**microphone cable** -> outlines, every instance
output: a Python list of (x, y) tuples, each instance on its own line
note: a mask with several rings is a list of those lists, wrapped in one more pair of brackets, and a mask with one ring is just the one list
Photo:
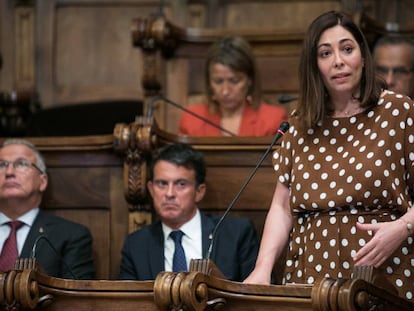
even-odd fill
[(176, 103), (161, 95), (158, 95), (151, 98), (148, 105), (147, 117), (151, 117), (153, 113), (153, 105), (156, 100), (162, 100), (171, 105), (197, 118), (214, 127), (221, 130), (223, 132), (224, 132), (233, 137), (237, 136), (236, 134), (230, 131), (211, 121), (197, 114), (177, 103)]
[(73, 279), (77, 279), (75, 275), (68, 265), (50, 241), (45, 235), (39, 235), (36, 239), (33, 245), (30, 258), (35, 259), (36, 257), (36, 251), (38, 242), (43, 239), (46, 241), (51, 248), (61, 261), (65, 267), (71, 275)]

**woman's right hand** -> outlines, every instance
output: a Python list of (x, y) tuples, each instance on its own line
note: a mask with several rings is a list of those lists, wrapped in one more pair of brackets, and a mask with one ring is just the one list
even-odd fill
[(243, 283), (248, 284), (256, 284), (269, 285), (270, 283), (270, 275), (267, 273), (262, 272), (260, 269), (256, 268), (250, 273), (250, 274), (243, 282)]

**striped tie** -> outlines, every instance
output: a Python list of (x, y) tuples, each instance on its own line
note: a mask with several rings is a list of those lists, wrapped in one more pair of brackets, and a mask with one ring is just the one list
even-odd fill
[(174, 240), (175, 244), (175, 249), (173, 257), (173, 272), (178, 272), (187, 271), (187, 267), (185, 254), (181, 241), (184, 234), (182, 231), (172, 231), (170, 234), (171, 238)]
[(4, 243), (2, 251), (0, 257), (0, 271), (6, 272), (13, 269), (15, 262), (18, 257), (18, 253), (16, 237), (16, 232), (24, 223), (20, 221), (14, 221), (6, 223), (11, 227), (11, 229), (9, 236)]

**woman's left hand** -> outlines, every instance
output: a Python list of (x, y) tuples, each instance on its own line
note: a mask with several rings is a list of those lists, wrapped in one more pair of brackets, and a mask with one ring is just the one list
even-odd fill
[(405, 221), (399, 220), (389, 222), (385, 222), (374, 224), (365, 224), (357, 223), (357, 230), (372, 231), (373, 235), (372, 239), (357, 252), (353, 258), (356, 266), (366, 266), (370, 265), (377, 268), (388, 259), (391, 255), (400, 245), (407, 236)]

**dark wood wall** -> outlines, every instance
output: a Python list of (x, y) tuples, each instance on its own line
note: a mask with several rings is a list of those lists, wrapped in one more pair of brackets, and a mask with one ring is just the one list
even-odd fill
[[(186, 0), (163, 1), (149, 0), (45, 0), (41, 1), (21, 0), (6, 0), (0, 2), (0, 51), (3, 57), (3, 66), (0, 72), (0, 91), (7, 92), (14, 90), (33, 90), (38, 93), (41, 106), (45, 108), (63, 104), (80, 103), (91, 101), (125, 99), (144, 99), (145, 95), (141, 83), (144, 66), (141, 50), (132, 47), (131, 30), (131, 19), (162, 13), (177, 26), (210, 29), (218, 28), (235, 30), (252, 29), (256, 31), (273, 29), (283, 33), (298, 33), (304, 31), (312, 19), (324, 11), (334, 9), (342, 9), (354, 14), (362, 11), (384, 28), (414, 29), (413, 1), (385, 0), (376, 1), (370, 0), (292, 0), (288, 1), (274, 0), (263, 1), (259, 0), (206, 1)], [(186, 67), (179, 59), (160, 65), (160, 76), (163, 91), (171, 98), (186, 104), (189, 100), (176, 90), (178, 84), (189, 84), (182, 72)], [(296, 83), (285, 79), (284, 70), (275, 73), (269, 72), (265, 82), (280, 85), (280, 92), (291, 92), (297, 89)], [(292, 71), (296, 70), (297, 56), (295, 51), (290, 55), (281, 55), (280, 64), (290, 65)], [(172, 132), (176, 129), (177, 116), (173, 115), (170, 120), (166, 117), (160, 118), (161, 125)], [(268, 68), (265, 59), (260, 66), (265, 70)], [(189, 91), (200, 91), (198, 88)], [(160, 9), (160, 3), (165, 4)]]
[[(38, 146), (45, 157), (48, 168), (49, 184), (40, 207), (49, 212), (83, 224), (90, 229), (93, 237), (93, 250), (98, 279), (114, 279), (118, 277), (122, 245), (127, 234), (135, 228), (153, 221), (153, 213), (146, 204), (129, 204), (126, 198), (126, 180), (131, 177), (145, 186), (145, 182), (140, 181), (141, 175), (136, 170), (134, 176), (128, 176), (124, 164), (125, 153), (118, 150), (112, 135), (100, 135), (100, 136), (32, 138), (27, 138)], [(176, 142), (189, 143), (204, 153), (207, 167), (207, 194), (199, 206), (205, 212), (222, 216), (266, 150), (271, 141), (269, 137), (258, 138), (254, 141), (245, 137), (221, 139), (217, 138), (186, 138), (170, 135), (163, 138), (155, 133), (150, 146), (152, 151), (165, 144)], [(269, 155), (235, 204), (230, 214), (231, 217), (248, 217), (253, 221), (260, 237), (275, 183), (275, 176), (271, 167), (271, 156)]]
[(128, 210), (130, 206), (125, 199), (123, 189), (123, 159), (122, 154), (117, 154), (113, 148), (113, 135), (103, 135), (101, 136), (38, 138), (29, 138), (32, 142), (36, 144), (44, 155), (48, 168), (49, 184), (42, 201), (41, 207), (46, 211), (83, 224), (89, 228), (93, 236), (93, 246), (95, 263), (98, 279), (114, 279), (118, 276), (121, 248), (125, 237), (128, 232)]

